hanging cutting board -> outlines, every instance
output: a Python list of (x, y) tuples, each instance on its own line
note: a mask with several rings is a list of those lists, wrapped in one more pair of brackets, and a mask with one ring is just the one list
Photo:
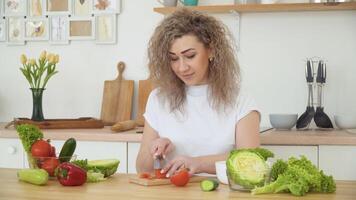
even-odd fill
[(134, 80), (125, 80), (123, 77), (123, 73), (125, 69), (125, 63), (120, 61), (117, 65), (118, 73), (118, 77), (114, 80), (106, 80), (104, 83), (103, 98), (102, 102), (101, 115), (101, 119), (105, 125), (112, 125), (116, 123), (116, 122), (130, 120), (131, 116), (132, 104), (133, 95), (134, 91)]
[[(151, 179), (135, 177), (131, 177), (133, 178), (130, 178), (130, 183), (134, 183), (139, 185), (148, 186), (166, 185), (167, 185), (171, 184), (170, 179)], [(194, 176), (189, 179), (189, 181), (190, 183), (195, 182), (199, 182), (205, 179), (207, 179), (207, 177), (201, 176)]]
[(145, 80), (139, 80), (138, 99), (138, 111), (136, 120), (136, 124), (139, 126), (144, 126), (144, 119), (143, 115), (145, 111), (147, 100), (151, 91), (154, 89), (152, 82), (148, 79)]

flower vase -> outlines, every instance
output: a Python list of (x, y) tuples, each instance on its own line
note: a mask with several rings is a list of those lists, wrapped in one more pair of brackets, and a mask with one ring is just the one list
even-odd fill
[(44, 120), (42, 108), (42, 99), (44, 88), (31, 88), (33, 101), (33, 107), (31, 120), (36, 121), (42, 121)]

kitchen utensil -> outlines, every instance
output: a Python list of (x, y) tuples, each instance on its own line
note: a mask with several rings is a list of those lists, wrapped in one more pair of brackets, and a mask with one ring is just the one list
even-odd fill
[(315, 112), (313, 104), (313, 89), (314, 75), (313, 68), (311, 64), (312, 62), (311, 60), (307, 60), (307, 64), (305, 72), (307, 82), (308, 86), (308, 102), (306, 110), (298, 119), (296, 124), (296, 128), (299, 129), (306, 129), (310, 123), (314, 116)]
[(334, 128), (330, 119), (324, 111), (324, 107), (322, 105), (322, 89), (324, 85), (326, 78), (326, 65), (321, 59), (318, 63), (317, 76), (316, 80), (318, 88), (318, 99), (316, 111), (314, 117), (315, 124), (320, 128)]
[(27, 124), (31, 124), (35, 125), (41, 129), (81, 129), (86, 128), (84, 129), (99, 128), (103, 128), (104, 126), (102, 120), (94, 119), (96, 118), (86, 117), (81, 117), (83, 118), (71, 119), (46, 119), (42, 121), (34, 121), (28, 118), (16, 118), (5, 127), (6, 128), (10, 127), (11, 125), (18, 126), (16, 125)]
[(124, 62), (119, 62), (117, 65), (118, 73), (118, 77), (114, 80), (106, 80), (104, 84), (103, 98), (102, 103), (101, 114), (101, 118), (105, 125), (112, 125), (117, 122), (129, 120), (131, 119), (132, 102), (134, 90), (134, 80), (125, 80), (123, 77), (123, 73), (125, 69), (125, 65)]
[[(152, 179), (145, 178), (133, 177), (131, 178), (130, 178), (129, 182), (132, 183), (145, 186), (149, 186), (166, 185), (170, 185), (171, 183), (169, 178), (165, 179), (158, 179), (154, 178)], [(198, 182), (199, 182), (208, 178), (209, 177), (203, 176), (193, 176), (189, 178), (189, 183)]]
[(112, 131), (116, 132), (120, 132), (130, 130), (135, 128), (136, 126), (136, 122), (133, 120), (128, 120), (126, 121), (118, 122), (114, 124), (111, 128)]
[(153, 89), (153, 85), (151, 81), (148, 79), (144, 80), (140, 80), (139, 82), (138, 97), (138, 111), (137, 115), (136, 122), (138, 126), (144, 126), (144, 119), (143, 115), (145, 111), (147, 100), (149, 96), (149, 95)]
[(163, 163), (164, 160), (163, 159), (162, 155), (158, 155), (154, 160), (153, 167), (155, 170), (158, 169), (162, 169), (164, 164)]
[(226, 162), (225, 160), (223, 161), (217, 161), (215, 162), (216, 174), (218, 179), (220, 183), (227, 184), (228, 184), (228, 178), (226, 172)]
[(274, 128), (278, 130), (288, 130), (295, 126), (297, 121), (298, 115), (299, 114), (270, 114), (269, 116), (270, 122), (273, 128)]

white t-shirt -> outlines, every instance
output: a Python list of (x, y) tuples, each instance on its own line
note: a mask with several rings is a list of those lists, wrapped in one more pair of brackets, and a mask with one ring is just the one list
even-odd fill
[(192, 157), (227, 153), (232, 150), (235, 144), (235, 128), (238, 121), (249, 113), (254, 110), (258, 111), (255, 103), (252, 99), (240, 94), (236, 102), (236, 106), (227, 112), (218, 112), (211, 107), (208, 100), (208, 85), (200, 85), (198, 86), (187, 86), (187, 97), (185, 106), (185, 113), (175, 112), (171, 112), (168, 103), (163, 103), (158, 96), (158, 89), (153, 90), (149, 96), (144, 115), (146, 121), (152, 128), (158, 132), (159, 136), (169, 138), (175, 147), (174, 152), (167, 157), (168, 161), (176, 155), (183, 155)]

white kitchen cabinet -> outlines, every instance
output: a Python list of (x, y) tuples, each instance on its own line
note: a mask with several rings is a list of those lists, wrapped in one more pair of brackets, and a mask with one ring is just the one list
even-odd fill
[[(126, 142), (104, 142), (94, 141), (96, 142), (90, 141), (77, 141), (76, 149), (74, 154), (77, 155), (77, 159), (86, 159), (90, 160), (107, 159), (119, 159), (120, 161), (119, 167), (117, 172), (123, 173), (127, 173), (127, 146)], [(56, 149), (56, 153), (59, 154), (62, 147), (65, 141), (63, 140), (52, 140), (51, 143)], [(28, 167), (28, 165), (25, 161), (26, 167)]]
[(339, 180), (356, 180), (356, 146), (348, 146), (328, 145), (319, 145), (319, 165), (322, 170), (328, 175), (333, 175), (334, 179)]
[(22, 144), (19, 139), (14, 139), (0, 138), (0, 168), (23, 168), (24, 156), (24, 151), (22, 145)]
[(305, 155), (308, 159), (312, 161), (312, 163), (318, 166), (318, 146), (295, 146), (287, 145), (262, 145), (262, 147), (270, 150), (275, 154), (275, 158), (271, 159), (272, 162), (276, 160), (277, 159), (281, 159), (286, 160), (290, 157), (293, 156), (298, 158), (301, 155)]
[(136, 159), (139, 151), (140, 145), (140, 143), (136, 143), (128, 142), (128, 173), (137, 173), (136, 170)]

